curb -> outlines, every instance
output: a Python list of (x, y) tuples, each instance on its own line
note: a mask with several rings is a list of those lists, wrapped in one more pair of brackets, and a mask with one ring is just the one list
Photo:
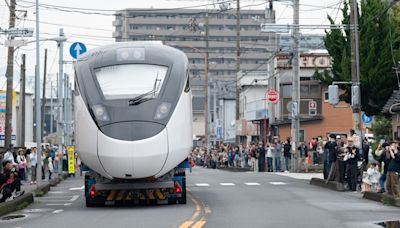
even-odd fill
[(233, 172), (245, 172), (254, 171), (250, 168), (245, 168), (229, 167), (221, 167), (217, 168), (217, 170), (221, 170)]
[(340, 183), (335, 181), (329, 181), (327, 184), (326, 180), (318, 178), (313, 178), (310, 180), (310, 184), (313, 185), (325, 188), (336, 191), (343, 192), (345, 191), (343, 184)]
[(374, 201), (384, 203), (382, 204), (389, 205), (399, 207), (400, 207), (400, 199), (396, 199), (395, 197), (385, 194), (372, 192), (364, 192), (363, 198), (366, 199)]
[(37, 197), (41, 197), (43, 196), (50, 191), (50, 187), (53, 186), (53, 187), (60, 183), (60, 182), (64, 180), (69, 176), (66, 174), (62, 174), (62, 176), (56, 178), (50, 181), (50, 183), (41, 185), (31, 192), (28, 192), (23, 195), (22, 196), (10, 201), (2, 203), (0, 203), (0, 216), (1, 216), (5, 215), (14, 211), (20, 210), (26, 207), (32, 203), (34, 202), (34, 196)]
[(34, 202), (34, 198), (32, 193), (28, 192), (30, 193), (26, 193), (20, 197), (17, 198), (13, 200), (6, 202), (0, 204), (0, 216), (2, 216), (11, 212), (19, 210), (25, 207)]

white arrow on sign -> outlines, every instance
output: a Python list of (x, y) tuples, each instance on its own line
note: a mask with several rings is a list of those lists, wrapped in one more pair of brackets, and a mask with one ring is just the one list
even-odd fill
[(74, 49), (75, 50), (77, 55), (77, 60), (79, 56), (81, 51), (82, 51), (82, 48), (80, 44), (78, 42)]

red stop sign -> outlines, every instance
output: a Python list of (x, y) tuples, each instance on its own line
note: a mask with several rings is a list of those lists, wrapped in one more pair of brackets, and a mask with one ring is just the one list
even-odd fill
[(267, 93), (267, 99), (269, 103), (274, 103), (274, 104), (278, 103), (279, 99), (279, 93), (277, 91), (273, 90), (269, 90)]

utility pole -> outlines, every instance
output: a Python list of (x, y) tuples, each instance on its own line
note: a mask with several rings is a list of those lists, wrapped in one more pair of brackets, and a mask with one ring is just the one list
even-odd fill
[(205, 80), (205, 97), (206, 95), (205, 102), (205, 136), (206, 148), (209, 148), (210, 143), (209, 132), (209, 105), (209, 79), (208, 81), (209, 75), (209, 63), (208, 65), (209, 59), (209, 17), (208, 13), (206, 13), (205, 24), (205, 40), (206, 44), (205, 53)]
[(351, 30), (351, 65), (352, 87), (352, 100), (353, 122), (353, 128), (356, 132), (359, 137), (361, 142), (361, 120), (360, 116), (361, 104), (360, 83), (359, 57), (359, 49), (358, 40), (359, 42), (358, 33), (358, 8), (356, 0), (350, 0), (350, 23), (355, 28)]
[(67, 144), (67, 119), (68, 121), (67, 110), (68, 105), (67, 102), (67, 93), (68, 87), (67, 89), (68, 81), (68, 76), (65, 72), (64, 75), (64, 79), (63, 84), (64, 82), (63, 88), (64, 86), (63, 93), (63, 117), (64, 115), (63, 124), (64, 142), (65, 146), (69, 146)]
[[(274, 67), (274, 60), (275, 54), (276, 53), (271, 53), (267, 60), (268, 62), (268, 82), (267, 89), (270, 90), (276, 90), (275, 86)], [(271, 137), (272, 135), (272, 130), (271, 124), (274, 123), (275, 115), (275, 104), (269, 102), (268, 107), (268, 128), (271, 133)], [(265, 22), (268, 23), (275, 23), (275, 15), (273, 7), (273, 0), (269, 0), (269, 5), (267, 9), (266, 7), (266, 14), (265, 18), (266, 18)], [(278, 44), (277, 40), (278, 38), (278, 34), (276, 33), (270, 33), (269, 37), (272, 42), (273, 46), (277, 49), (273, 51), (275, 52), (278, 50)], [(263, 125), (266, 126), (266, 124)], [(267, 111), (266, 109), (265, 112)], [(266, 137), (265, 135), (264, 138)]]
[[(216, 131), (217, 122), (217, 115), (216, 117), (217, 110), (216, 105), (217, 107), (217, 91), (218, 93), (217, 86), (217, 80), (214, 80), (213, 89), (213, 120), (213, 132), (217, 132)], [(216, 145), (216, 139), (217, 135), (214, 133), (214, 139), (213, 141), (215, 147)]]
[(50, 92), (50, 100), (51, 98), (50, 103), (50, 129), (49, 134), (52, 134), (53, 132), (53, 81), (51, 81), (50, 84), (51, 89)]
[(292, 159), (292, 171), (296, 170), (295, 167), (295, 158), (297, 153), (297, 149), (299, 145), (299, 139), (300, 117), (300, 82), (299, 73), (300, 69), (299, 64), (299, 0), (294, 0), (293, 3), (294, 16), (293, 19), (293, 54), (292, 67), (293, 71), (292, 86), (292, 116), (291, 125), (292, 147), (293, 154)]
[[(62, 129), (63, 115), (62, 110), (63, 102), (62, 97), (63, 83), (63, 74), (64, 76), (63, 69), (63, 49), (64, 45), (63, 41), (59, 41), (61, 42), (58, 42), (59, 52), (59, 62), (58, 83), (58, 111), (57, 132), (57, 141), (58, 145), (59, 153), (63, 154), (62, 147)], [(65, 36), (62, 28), (60, 28), (59, 32), (59, 36), (61, 37)]]
[(39, 30), (39, 0), (36, 0), (35, 9), (36, 7), (36, 24), (36, 30), (35, 34), (36, 40), (36, 53), (35, 76), (35, 112), (36, 132), (37, 154), (36, 180), (39, 186), (40, 182), (41, 178), (39, 178), (41, 174), (42, 169), (41, 158), (41, 140), (40, 133), (41, 135), (40, 107), (40, 59)]
[[(14, 52), (15, 50), (13, 46), (9, 46), (8, 49), (8, 54), (6, 74), (7, 81), (6, 102), (5, 126), (5, 132), (4, 149), (7, 150), (11, 143), (12, 135), (12, 113), (13, 91), (13, 78), (14, 56)], [(9, 11), (10, 9), (9, 28), (10, 29), (15, 27), (16, 15), (15, 11), (16, 9), (16, 0), (10, 0)], [(12, 35), (11, 37), (10, 35), (9, 39), (13, 39)]]
[(43, 135), (44, 130), (45, 114), (46, 95), (46, 84), (47, 66), (47, 49), (45, 49), (44, 62), (44, 67), (43, 84), (43, 91), (41, 107), (41, 127), (42, 125), (41, 132), (41, 138), (43, 141), (44, 133)]
[[(235, 106), (236, 112), (236, 120), (238, 123), (240, 119), (239, 112), (239, 104), (240, 94), (239, 82), (238, 78), (240, 70), (240, 52), (241, 54), (240, 47), (240, 21), (240, 16), (241, 18), (240, 9), (240, 0), (236, 0), (237, 5), (236, 8), (236, 56), (236, 108)], [(238, 145), (240, 140), (239, 139), (239, 135), (236, 135), (236, 144)], [(236, 126), (237, 129), (237, 123), (235, 126)]]
[(24, 147), (25, 145), (25, 112), (26, 108), (25, 103), (25, 91), (26, 83), (25, 79), (26, 73), (26, 58), (25, 54), (22, 54), (22, 60), (20, 76), (20, 97), (19, 101), (20, 109), (20, 118), (21, 116), (20, 123), (20, 133), (19, 137), (20, 141), (19, 145), (20, 147)]

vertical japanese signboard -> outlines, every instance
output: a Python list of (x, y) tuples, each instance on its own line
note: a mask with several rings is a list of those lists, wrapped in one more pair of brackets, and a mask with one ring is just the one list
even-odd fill
[(74, 146), (69, 146), (67, 150), (68, 160), (68, 174), (74, 174), (75, 172), (75, 163), (74, 150)]
[[(5, 130), (6, 110), (6, 91), (4, 90), (0, 90), (0, 146), (6, 146), (4, 145), (5, 135)], [(12, 143), (15, 144), (16, 136), (16, 125), (17, 119), (16, 114), (17, 116), (16, 107), (16, 93), (17, 92), (13, 91), (12, 96), (12, 113), (13, 113), (11, 122), (12, 124)]]

